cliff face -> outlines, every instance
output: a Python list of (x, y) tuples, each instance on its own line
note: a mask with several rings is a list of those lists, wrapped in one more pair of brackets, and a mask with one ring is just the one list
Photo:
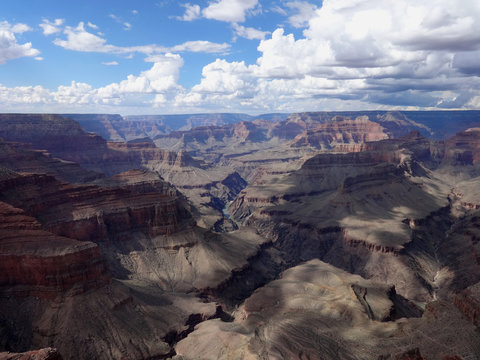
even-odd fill
[[(235, 312), (235, 321), (231, 323), (209, 320), (198, 325), (195, 331), (176, 345), (177, 354), (189, 358), (231, 359), (236, 358), (257, 358), (259, 353), (266, 358), (311, 359), (422, 359), (447, 359), (452, 354), (473, 354), (480, 342), (473, 326), (469, 325), (449, 303), (442, 304), (441, 315), (434, 318), (429, 307), (422, 316), (413, 317), (402, 312), (406, 308), (404, 299), (395, 298), (395, 291), (391, 288), (349, 273), (315, 259), (284, 271), (278, 278), (255, 291)], [(437, 341), (451, 341), (448, 346), (439, 346)], [(403, 319), (395, 322), (395, 313)]]
[(162, 140), (177, 139), (183, 143), (187, 147), (197, 144), (202, 145), (214, 145), (216, 142), (223, 143), (228, 141), (233, 142), (247, 142), (245, 141), (258, 142), (267, 140), (267, 131), (274, 125), (267, 122), (251, 122), (241, 121), (234, 124), (222, 126), (199, 126), (190, 130), (178, 131), (173, 132), (167, 135), (162, 135), (155, 138), (161, 147)]
[(85, 183), (103, 177), (103, 174), (97, 172), (85, 170), (77, 164), (72, 162), (54, 158), (46, 151), (36, 150), (29, 144), (12, 142), (6, 142), (0, 141), (0, 164), (12, 170), (19, 172), (43, 174), (54, 176), (58, 179), (66, 182), (75, 183)]
[(32, 144), (34, 148), (47, 150), (57, 156), (65, 153), (74, 152), (81, 152), (92, 148), (101, 149), (105, 149), (105, 140), (98, 135), (86, 133), (77, 122), (55, 115), (33, 114), (0, 114), (0, 137), (7, 141), (12, 141)]
[[(284, 254), (284, 262), (292, 261), (292, 257), (304, 259), (319, 258), (334, 265), (373, 279), (382, 279), (394, 284), (401, 295), (408, 297), (415, 296), (422, 302), (432, 296), (416, 271), (406, 266), (404, 256), (406, 249), (412, 241), (415, 221), (426, 218), (432, 213), (448, 205), (447, 197), (451, 189), (437, 180), (431, 170), (423, 166), (420, 160), (431, 156), (429, 141), (415, 133), (397, 140), (385, 140), (363, 144), (363, 151), (348, 153), (320, 153), (305, 161), (301, 168), (288, 174), (267, 178), (264, 182), (249, 186), (241, 192), (229, 209), (234, 218), (245, 225), (254, 227), (261, 234), (275, 243), (274, 248)], [(430, 274), (421, 274), (427, 278)]]
[(56, 348), (46, 348), (45, 349), (35, 350), (30, 351), (23, 353), (0, 353), (0, 360), (63, 360), (61, 355)]
[(465, 131), (457, 133), (455, 136), (445, 141), (445, 158), (446, 162), (456, 165), (474, 165), (480, 163), (480, 128), (472, 128)]
[(70, 119), (58, 115), (0, 114), (0, 137), (7, 141), (30, 143), (34, 149), (46, 150), (53, 156), (65, 160), (77, 163), (84, 168), (105, 174), (109, 176), (135, 168), (151, 169), (160, 166), (200, 166), (200, 163), (194, 160), (186, 152), (173, 152), (156, 148), (153, 143), (122, 143), (108, 142), (96, 134), (88, 133), (83, 130), (78, 123)]
[(454, 303), (470, 322), (476, 326), (480, 326), (480, 283), (477, 283), (457, 294), (454, 299)]
[(144, 169), (155, 170), (159, 168), (176, 168), (188, 166), (195, 167), (202, 167), (201, 162), (194, 160), (186, 151), (170, 151), (157, 148), (154, 144), (148, 143), (124, 143), (106, 142), (106, 150), (94, 149), (91, 151), (70, 153), (62, 155), (65, 159), (79, 163), (83, 167), (87, 169), (103, 173), (109, 176), (133, 169)]
[(309, 146), (321, 149), (327, 149), (341, 145), (345, 147), (372, 141), (376, 141), (389, 138), (387, 132), (380, 124), (370, 121), (367, 116), (359, 117), (353, 120), (339, 116), (335, 116), (331, 121), (320, 125), (310, 130), (307, 130), (301, 134), (296, 136), (291, 147), (296, 147)]
[(45, 298), (53, 298), (66, 293), (74, 294), (101, 287), (111, 282), (110, 274), (105, 260), (96, 244), (86, 241), (79, 241), (64, 237), (55, 235), (42, 229), (41, 224), (33, 218), (28, 216), (21, 210), (0, 201), (0, 292), (21, 296), (35, 296)]
[(190, 216), (174, 196), (156, 192), (142, 193), (132, 191), (127, 188), (104, 188), (96, 186), (76, 186), (60, 182), (51, 176), (31, 174), (32, 175), (13, 176), (0, 182), (0, 199), (24, 210), (27, 214), (36, 218), (42, 223), (43, 228), (56, 234), (82, 240), (103, 241), (121, 239), (124, 232), (139, 231), (153, 236), (161, 234), (170, 234), (178, 230), (179, 223)]

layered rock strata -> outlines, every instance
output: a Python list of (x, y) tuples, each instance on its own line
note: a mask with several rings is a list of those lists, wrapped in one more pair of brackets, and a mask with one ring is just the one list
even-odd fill
[(70, 238), (54, 235), (53, 233), (42, 230), (41, 224), (33, 218), (28, 216), (21, 210), (0, 201), (0, 291), (3, 295), (28, 296), (33, 296), (45, 298), (53, 298), (68, 293), (77, 293), (92, 289), (103, 287), (111, 282), (110, 271), (97, 245), (88, 241), (78, 241)]

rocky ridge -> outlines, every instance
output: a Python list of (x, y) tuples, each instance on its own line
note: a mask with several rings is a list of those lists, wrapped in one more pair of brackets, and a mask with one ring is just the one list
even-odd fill
[[(293, 138), (302, 132), (320, 126), (317, 114), (302, 114), (283, 123), (256, 122), (235, 124), (224, 137), (226, 129), (202, 130), (193, 141), (192, 154), (161, 151), (150, 142), (136, 141), (129, 144), (101, 142), (85, 152), (55, 146), (57, 140), (47, 136), (49, 152), (29, 150), (10, 144), (2, 150), (19, 158), (17, 169), (5, 154), (0, 194), (5, 210), (6, 224), (25, 223), (26, 230), (79, 245), (93, 239), (110, 280), (91, 287), (92, 275), (67, 275), (75, 285), (55, 286), (56, 296), (14, 296), (15, 285), (5, 281), (0, 291), (0, 347), (18, 352), (54, 344), (66, 358), (171, 358), (201, 358), (316, 357), (360, 359), (401, 358), (451, 359), (468, 358), (480, 351), (475, 322), (477, 272), (478, 168), (475, 129), (443, 142), (432, 142), (416, 132), (401, 138), (364, 142), (367, 130), (337, 127), (327, 115), (323, 126), (345, 134), (328, 154), (313, 146), (291, 147)], [(79, 180), (83, 171), (71, 162), (53, 158), (50, 149), (73, 156), (85, 166), (114, 176), (80, 180), (85, 185), (72, 185), (64, 175), (73, 170)], [(398, 114), (375, 114), (388, 136), (409, 126), (423, 130)], [(40, 282), (63, 277), (57, 274), (28, 276)], [(46, 267), (51, 272), (67, 272), (61, 261)], [(361, 120), (336, 119), (348, 127), (356, 121), (370, 125), (372, 118)], [(15, 284), (25, 282), (24, 289), (38, 287), (12, 275)], [(94, 135), (79, 132), (75, 136), (94, 139)], [(15, 267), (7, 264), (10, 274), (20, 274)], [(24, 229), (7, 224), (22, 236)], [(8, 239), (8, 229), (0, 229), (0, 233)], [(38, 121), (53, 121), (47, 115)], [(278, 129), (284, 138), (273, 136)], [(227, 143), (233, 138), (237, 149)]]

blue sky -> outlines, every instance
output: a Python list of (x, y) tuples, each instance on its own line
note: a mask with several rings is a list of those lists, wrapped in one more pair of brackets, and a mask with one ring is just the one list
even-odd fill
[(170, 0), (117, 1), (3, 0), (0, 5), (0, 112), (89, 112), (135, 114), (153, 114), (211, 112), (236, 112), (257, 113), (326, 110), (393, 109), (480, 109), (480, 3), (476, 0), (430, 0), (426, 1), (342, 0), (309, 1), (291, 0), (216, 0), (183, 2)]

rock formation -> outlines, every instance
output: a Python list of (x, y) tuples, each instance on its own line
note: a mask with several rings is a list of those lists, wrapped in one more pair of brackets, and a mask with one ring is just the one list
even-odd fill
[(34, 296), (44, 298), (54, 298), (62, 294), (69, 292), (77, 293), (102, 287), (111, 282), (111, 276), (105, 260), (96, 244), (88, 241), (78, 241), (73, 239), (55, 235), (53, 233), (42, 230), (40, 223), (33, 218), (28, 216), (21, 210), (0, 201), (0, 291), (3, 296), (12, 295), (23, 297), (28, 296)]
[(301, 134), (296, 136), (292, 145), (294, 147), (310, 146), (321, 149), (328, 149), (340, 145), (346, 146), (360, 144), (367, 142), (376, 141), (389, 138), (389, 136), (384, 128), (378, 123), (370, 121), (366, 115), (352, 120), (350, 119), (336, 116), (330, 121), (320, 125), (310, 130), (307, 130)]
[[(218, 320), (209, 320), (198, 325), (195, 331), (175, 346), (176, 352), (185, 359), (230, 359), (234, 358), (251, 359), (261, 358), (320, 359), (439, 359), (452, 354), (469, 354), (480, 345), (480, 341), (475, 334), (475, 328), (467, 323), (449, 304), (442, 304), (441, 315), (436, 319), (429, 310), (421, 317), (407, 317), (394, 321), (389, 315), (397, 306), (388, 287), (364, 279), (317, 260), (312, 260), (283, 272), (280, 278), (255, 291), (235, 312), (235, 320), (231, 323), (225, 323)], [(438, 345), (439, 337), (443, 341)]]
[(59, 353), (56, 348), (47, 348), (43, 349), (30, 351), (23, 353), (0, 353), (0, 360), (63, 360), (62, 356)]
[[(262, 358), (315, 359), (469, 359), (480, 353), (478, 333), (478, 285), (480, 281), (480, 208), (479, 181), (480, 138), (474, 116), (472, 129), (459, 132), (467, 120), (460, 123), (453, 138), (436, 142), (424, 136), (440, 129), (418, 112), (377, 112), (301, 113), (284, 117), (273, 114), (259, 118), (236, 116), (204, 116), (127, 119), (117, 116), (71, 115), (110, 139), (134, 141), (109, 141), (86, 131), (66, 116), (11, 114), (0, 115), (0, 235), (0, 344), (1, 356), (36, 356), (54, 346), (65, 359), (162, 359)], [(174, 119), (187, 119), (183, 129), (170, 127)]]

